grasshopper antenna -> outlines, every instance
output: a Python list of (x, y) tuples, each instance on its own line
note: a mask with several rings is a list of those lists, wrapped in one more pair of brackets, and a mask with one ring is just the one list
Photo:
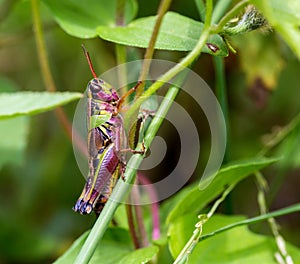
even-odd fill
[(91, 71), (94, 78), (98, 78), (97, 74), (95, 73), (93, 65), (91, 59), (87, 50), (83, 44), (81, 45), (84, 52), (84, 54), (86, 58), (89, 65), (89, 67)]

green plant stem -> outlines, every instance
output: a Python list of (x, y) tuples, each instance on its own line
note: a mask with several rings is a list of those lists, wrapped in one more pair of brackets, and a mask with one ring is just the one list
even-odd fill
[(220, 104), (224, 117), (226, 125), (227, 142), (226, 146), (225, 161), (229, 160), (230, 137), (230, 127), (229, 118), (228, 101), (227, 96), (226, 81), (224, 60), (222, 57), (218, 57), (214, 56), (213, 59), (215, 71), (216, 87), (216, 95)]
[[(120, 90), (120, 94), (125, 94), (128, 90), (128, 89), (127, 85), (123, 85), (127, 83), (127, 68), (125, 67), (118, 67), (118, 79)], [(120, 65), (126, 63), (127, 61), (126, 47), (124, 45), (116, 44), (115, 46), (115, 50), (117, 61), (117, 65)], [(127, 96), (124, 100), (125, 105), (128, 101), (128, 97)]]
[(213, 33), (217, 34), (222, 31), (222, 30), (226, 24), (228, 22), (234, 17), (238, 15), (245, 7), (248, 3), (250, 1), (246, 0), (243, 0), (237, 4), (228, 12), (225, 15), (219, 22), (215, 27), (213, 31)]
[(259, 155), (264, 155), (279, 144), (280, 143), (286, 138), (296, 129), (300, 126), (300, 114), (299, 114), (295, 117), (294, 117), (290, 123), (281, 129), (273, 136), (272, 137), (266, 144), (266, 145), (259, 153)]
[(214, 8), (212, 17), (212, 21), (213, 23), (217, 23), (223, 16), (225, 12), (231, 4), (232, 0), (218, 0)]
[(156, 190), (149, 179), (140, 172), (138, 174), (138, 180), (142, 185), (146, 185), (150, 186), (146, 189), (146, 193), (147, 192), (151, 202), (152, 230), (152, 240), (158, 240), (160, 237), (160, 226), (159, 211), (159, 207), (158, 196)]
[(131, 236), (131, 238), (133, 242), (135, 249), (137, 249), (141, 247), (139, 241), (137, 233), (135, 228), (134, 219), (132, 211), (132, 207), (134, 207), (130, 204), (126, 204), (126, 210), (128, 222), (129, 231)]
[(225, 199), (230, 193), (233, 189), (235, 186), (235, 184), (230, 185), (224, 192), (223, 192), (221, 197), (218, 199), (216, 201), (207, 215), (207, 219), (211, 218), (216, 211), (218, 207)]
[(206, 7), (205, 20), (204, 24), (205, 23), (204, 27), (210, 27), (212, 22), (213, 5), (213, 1), (211, 0), (206, 0)]
[[(230, 127), (229, 112), (228, 108), (227, 91), (226, 85), (225, 66), (224, 58), (214, 56), (213, 59), (215, 71), (216, 89), (216, 95), (220, 104), (223, 114), (225, 120), (226, 128), (226, 133), (227, 137), (226, 142), (226, 147), (223, 162), (226, 163), (230, 160), (230, 150), (231, 144), (230, 131)], [(231, 195), (229, 195), (224, 203), (224, 207), (225, 211), (229, 214), (233, 212)]]
[(137, 220), (137, 227), (139, 231), (140, 235), (141, 246), (144, 247), (145, 247), (149, 246), (149, 242), (147, 237), (147, 233), (145, 228), (143, 215), (142, 206), (138, 205), (134, 205), (135, 216)]
[[(31, 0), (31, 6), (33, 21), (33, 27), (37, 49), (39, 62), (40, 64), (43, 80), (47, 91), (51, 92), (55, 92), (57, 90), (52, 76), (49, 64), (46, 47), (40, 15), (39, 2), (38, 0)], [(70, 141), (72, 141), (72, 126), (67, 117), (65, 113), (61, 107), (59, 107), (54, 110), (56, 116), (63, 128)], [(77, 147), (83, 154), (87, 154), (86, 145), (80, 136), (74, 131), (73, 136), (73, 141)]]
[[(116, 17), (116, 25), (119, 26), (124, 26), (125, 24), (125, 8), (126, 0), (117, 0)], [(118, 83), (119, 81), (120, 92), (122, 95), (126, 93), (128, 89), (127, 85), (123, 85), (127, 83), (127, 76), (126, 67), (118, 67)], [(116, 61), (117, 59), (116, 64), (119, 65), (123, 64), (127, 62), (127, 56), (126, 47), (123, 45), (117, 44), (115, 45)], [(125, 98), (125, 105), (128, 101), (128, 98)]]
[(125, 10), (126, 0), (117, 0), (116, 17), (116, 25), (120, 26), (124, 26), (125, 24)]
[(142, 68), (140, 73), (139, 80), (142, 81), (142, 82), (137, 89), (136, 94), (136, 98), (138, 98), (142, 93), (143, 92), (145, 83), (144, 82), (148, 74), (151, 62), (151, 60), (153, 56), (155, 44), (157, 39), (162, 20), (170, 5), (172, 1), (173, 0), (162, 0), (158, 10), (158, 12), (155, 24), (152, 33), (148, 46), (145, 53)]
[(31, 0), (31, 5), (33, 21), (33, 27), (35, 35), (35, 39), (37, 47), (38, 56), (45, 85), (46, 85), (46, 90), (50, 92), (55, 92), (56, 88), (52, 76), (49, 64), (44, 37), (41, 20), (40, 15), (39, 5), (39, 1), (37, 0)]
[(231, 229), (239, 226), (248, 225), (267, 220), (267, 219), (289, 214), (293, 213), (298, 212), (300, 211), (300, 203), (297, 203), (297, 204), (269, 213), (261, 215), (234, 223), (223, 227), (215, 231), (208, 234), (202, 236), (200, 240), (204, 240), (221, 233), (227, 231)]
[(143, 215), (142, 208), (138, 203), (141, 199), (139, 189), (136, 187), (138, 186), (134, 186), (131, 191), (130, 196), (130, 200), (134, 202), (133, 203), (132, 208), (135, 214), (136, 223), (136, 227), (135, 228), (137, 234), (138, 232), (139, 243), (140, 247), (145, 247), (149, 246), (149, 244), (146, 231), (143, 220)]
[(198, 11), (201, 21), (205, 21), (205, 17), (206, 9), (205, 4), (203, 0), (195, 0), (196, 8), (197, 6)]
[[(277, 246), (279, 252), (276, 252), (275, 257), (277, 258), (279, 257), (284, 262), (278, 262), (287, 264), (292, 262), (287, 262), (292, 259), (290, 255), (288, 255), (286, 248), (286, 244), (282, 236), (280, 235), (278, 226), (275, 219), (273, 217), (268, 219), (268, 222), (271, 230), (275, 239)], [(265, 193), (268, 187), (268, 185), (265, 179), (261, 173), (257, 172), (255, 175), (258, 188), (258, 202), (260, 209), (261, 214), (267, 214), (268, 212), (266, 201)]]

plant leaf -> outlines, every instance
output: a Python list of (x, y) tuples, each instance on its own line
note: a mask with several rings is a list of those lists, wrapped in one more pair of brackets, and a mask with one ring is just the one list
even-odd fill
[[(168, 222), (172, 221), (176, 218), (188, 213), (194, 213), (198, 212), (202, 209), (211, 201), (223, 192), (224, 188), (229, 185), (235, 184), (242, 180), (253, 173), (277, 161), (279, 159), (269, 158), (255, 158), (242, 161), (237, 161), (226, 166), (220, 169), (214, 177), (212, 183), (211, 181), (205, 189), (201, 190), (201, 186), (197, 185), (179, 202), (177, 204), (168, 216), (167, 221)], [(211, 180), (209, 177), (208, 179), (201, 182), (202, 186), (206, 186), (207, 182)]]
[[(26, 146), (27, 140), (27, 136), (29, 132), (29, 118), (25, 116), (21, 116), (19, 117), (13, 118), (5, 120), (0, 120), (0, 170), (3, 165), (10, 163), (16, 165), (21, 165), (24, 159), (24, 154)], [(3, 93), (13, 93), (19, 89), (18, 85), (10, 79), (0, 75), (0, 95)]]
[(14, 93), (0, 93), (0, 119), (22, 115), (26, 115), (39, 113), (54, 109), (55, 107), (66, 104), (70, 102), (78, 99), (82, 97), (81, 93), (67, 92), (58, 92), (54, 93), (44, 92), (18, 92)]
[[(134, 251), (131, 243), (131, 239), (128, 231), (124, 229), (120, 228), (108, 228), (102, 240), (101, 241), (101, 245), (99, 245), (89, 263), (92, 264), (101, 264), (130, 263), (144, 263), (148, 262), (151, 258), (157, 254), (158, 248), (154, 246), (149, 247)], [(55, 264), (74, 263), (75, 260), (85, 240), (88, 235), (88, 232), (86, 232), (77, 239), (69, 249), (65, 252), (63, 256), (56, 260)]]
[(0, 169), (4, 164), (9, 163), (16, 165), (20, 165), (23, 161), (24, 157), (24, 153), (26, 146), (27, 140), (27, 136), (29, 132), (29, 118), (25, 116), (17, 117), (5, 120), (0, 120)]
[(294, 52), (300, 60), (300, 45), (299, 47), (300, 39), (300, 1), (288, 0), (284, 1), (278, 0), (251, 0), (252, 3), (259, 8), (263, 15), (267, 18), (269, 22), (282, 36)]
[[(224, 232), (204, 241), (200, 241), (192, 253), (189, 257), (189, 263), (217, 263), (223, 264), (230, 263), (252, 263), (277, 263), (274, 257), (274, 254), (277, 250), (274, 238), (252, 233), (246, 226), (241, 226), (230, 230), (230, 232)], [(187, 215), (177, 219), (170, 225), (169, 231), (170, 239), (170, 250), (174, 258), (176, 258), (191, 236), (194, 229), (194, 225), (197, 218), (193, 215)], [(203, 227), (203, 234), (207, 234), (227, 225), (243, 220), (246, 217), (236, 216), (230, 216), (214, 215)], [(294, 263), (298, 263), (300, 259), (300, 250), (293, 246), (287, 243), (287, 251), (292, 256)]]
[[(173, 12), (167, 12), (162, 23), (155, 46), (156, 49), (187, 51), (192, 50), (196, 44), (203, 29), (204, 24), (200, 22)], [(104, 26), (98, 27), (97, 31), (100, 37), (106, 40), (121, 44), (144, 48), (148, 47), (149, 42), (156, 19), (155, 15), (150, 17), (141, 18), (134, 21), (125, 27), (112, 27)], [(203, 52), (218, 56), (227, 56), (228, 52), (225, 44), (221, 36), (217, 35), (212, 35), (207, 42), (211, 44), (204, 47)], [(213, 52), (210, 45), (216, 48), (216, 52)]]
[[(115, 25), (116, 17), (117, 0), (112, 0), (108, 1), (104, 0), (94, 0), (78, 1), (66, 0), (62, 1), (58, 0), (43, 0), (43, 2), (49, 9), (52, 13), (56, 21), (64, 31), (70, 35), (81, 38), (92, 38), (97, 36), (96, 28), (101, 25), (107, 25), (111, 26)], [(135, 16), (137, 12), (137, 5), (136, 0), (130, 0), (126, 1), (125, 14), (125, 19), (126, 23), (132, 20)]]
[(14, 92), (18, 90), (19, 88), (19, 87), (15, 82), (8, 78), (4, 76), (0, 76), (0, 93), (7, 92)]
[(150, 247), (143, 248), (136, 250), (129, 254), (128, 254), (118, 262), (121, 264), (129, 264), (144, 263), (148, 263), (158, 252), (158, 247), (156, 246), (148, 246)]
[[(97, 248), (90, 262), (91, 263), (100, 263), (98, 264), (105, 263), (110, 264), (116, 263), (132, 250), (131, 242), (129, 244), (130, 238), (129, 233), (125, 229), (119, 228), (108, 228), (101, 242), (101, 246), (97, 247)], [(55, 264), (74, 263), (74, 262), (84, 243), (88, 235), (89, 231), (81, 235), (72, 245), (60, 258), (55, 261)]]

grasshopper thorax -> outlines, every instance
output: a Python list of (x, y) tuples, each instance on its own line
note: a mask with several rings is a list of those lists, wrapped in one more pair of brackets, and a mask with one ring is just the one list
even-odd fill
[(118, 96), (116, 91), (108, 84), (102, 80), (98, 78), (95, 78), (91, 80), (88, 85), (88, 90), (89, 96), (93, 99), (98, 100), (109, 103), (113, 103), (118, 101), (119, 100), (119, 96)]

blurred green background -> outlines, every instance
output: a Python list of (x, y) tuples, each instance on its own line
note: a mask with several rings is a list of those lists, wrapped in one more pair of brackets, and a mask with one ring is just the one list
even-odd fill
[[(67, 137), (52, 111), (30, 117), (18, 118), (16, 122), (20, 125), (16, 133), (7, 134), (8, 124), (0, 120), (0, 136), (8, 148), (0, 147), (0, 263), (45, 263), (53, 261), (65, 251), (76, 238), (92, 226), (96, 216), (82, 216), (73, 212), (72, 208), (84, 184), (84, 180), (77, 166), (73, 152), (72, 143)], [(229, 147), (231, 160), (254, 156), (261, 148), (263, 137), (277, 127), (286, 125), (300, 110), (299, 100), (300, 96), (299, 82), (300, 64), (288, 47), (274, 31), (264, 34), (255, 32), (230, 39), (238, 52), (225, 59), (230, 122), (230, 138)], [(40, 69), (32, 27), (32, 19), (29, 1), (7, 1), (1, 0), (0, 6), (0, 92), (18, 90), (45, 91)], [(69, 36), (54, 22), (46, 7), (42, 3), (41, 8), (47, 48), (53, 76), (58, 90), (84, 92), (87, 83), (92, 77), (81, 49), (81, 44), (84, 43), (92, 56), (97, 73), (101, 73), (116, 65), (114, 44), (97, 38), (88, 40), (83, 40)], [(265, 171), (274, 191), (270, 209), (278, 209), (299, 201), (300, 171), (300, 148), (299, 128), (274, 152), (284, 157), (279, 164)], [(239, 184), (223, 208), (224, 212), (239, 214), (255, 215), (259, 212), (256, 201), (256, 187), (254, 181), (250, 178)], [(300, 222), (299, 213), (279, 218), (285, 238), (300, 247)], [(212, 56), (203, 54), (193, 68), (212, 88), (216, 85)], [(184, 1), (174, 1), (170, 9), (186, 16), (200, 20), (193, 0)], [(137, 18), (156, 14), (159, 1), (140, 1)], [(154, 57), (176, 62), (186, 54), (181, 52), (157, 51)], [(206, 131), (206, 122), (199, 118), (198, 128), (201, 132), (201, 142), (209, 142), (209, 135)], [(76, 102), (63, 107), (71, 122)], [(172, 131), (166, 125), (161, 133), (165, 137), (172, 138)], [(138, 58), (142, 58), (144, 50), (131, 48), (131, 52)], [(9, 141), (20, 141), (16, 149), (9, 148)], [(263, 225), (254, 226), (255, 231), (264, 232)], [(204, 152), (208, 153), (209, 143), (204, 143)], [(158, 174), (166, 175), (162, 169)], [(193, 117), (193, 109), (189, 110)]]

